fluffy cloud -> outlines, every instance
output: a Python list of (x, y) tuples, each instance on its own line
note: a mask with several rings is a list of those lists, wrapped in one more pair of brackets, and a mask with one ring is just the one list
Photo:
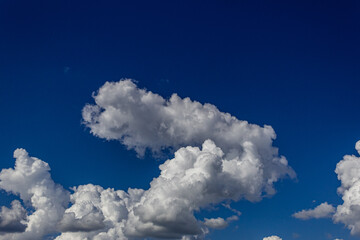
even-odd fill
[[(160, 166), (161, 171), (160, 176), (152, 181), (148, 190), (136, 189), (130, 189), (126, 192), (121, 190), (107, 189), (90, 184), (74, 187), (71, 195), (60, 186), (54, 183), (50, 176), (48, 164), (34, 157), (29, 157), (26, 151), (22, 149), (16, 150), (14, 155), (16, 159), (15, 168), (2, 170), (0, 174), (0, 186), (7, 191), (18, 194), (23, 201), (30, 204), (34, 211), (27, 216), (19, 201), (14, 201), (11, 209), (3, 208), (2, 212), (7, 211), (17, 212), (9, 223), (21, 223), (23, 227), (23, 233), (13, 233), (9, 231), (0, 239), (29, 239), (40, 238), (46, 234), (61, 232), (56, 240), (69, 239), (120, 239), (153, 237), (158, 238), (178, 238), (196, 236), (201, 236), (208, 232), (207, 228), (221, 229), (227, 226), (229, 222), (237, 220), (238, 216), (231, 216), (226, 219), (218, 218), (199, 220), (195, 218), (194, 212), (211, 205), (231, 200), (236, 201), (244, 198), (250, 200), (258, 200), (267, 182), (257, 171), (255, 175), (249, 174), (248, 164), (242, 164), (242, 159), (226, 159), (221, 149), (211, 140), (206, 140), (201, 148), (188, 146), (175, 152), (174, 158), (168, 160)], [(258, 180), (261, 187), (257, 188), (246, 183)], [(244, 155), (245, 159), (257, 163), (248, 155)]]
[(233, 156), (243, 154), (246, 142), (252, 143), (262, 158), (271, 159), (277, 154), (277, 149), (272, 146), (272, 142), (276, 135), (271, 126), (262, 127), (239, 120), (228, 113), (220, 112), (213, 104), (204, 104), (185, 98), (181, 98), (174, 93), (168, 101), (159, 95), (143, 89), (139, 89), (132, 80), (127, 79), (117, 82), (106, 82), (94, 95), (95, 105), (85, 105), (82, 112), (84, 122), (94, 135), (109, 140), (118, 140), (130, 149), (134, 149), (139, 155), (143, 155), (147, 148), (154, 152), (158, 152), (165, 148), (170, 147), (174, 149), (185, 146), (199, 146), (207, 139), (213, 140), (225, 153)]
[[(294, 214), (293, 216), (301, 219), (317, 218), (321, 217), (329, 217), (333, 214), (332, 218), (335, 223), (342, 223), (346, 225), (353, 235), (360, 235), (360, 157), (353, 155), (345, 155), (341, 161), (337, 165), (335, 171), (339, 180), (341, 181), (341, 186), (337, 190), (338, 194), (342, 196), (343, 204), (337, 206), (336, 211), (331, 205), (324, 203), (319, 206), (313, 210), (304, 210), (300, 212)], [(355, 148), (360, 155), (360, 140), (355, 144)]]
[(217, 229), (221, 229), (226, 228), (231, 221), (235, 221), (238, 220), (238, 216), (234, 215), (232, 216), (227, 218), (226, 220), (220, 217), (216, 218), (210, 218), (212, 219), (205, 218), (204, 225), (210, 228)]
[(274, 236), (271, 236), (263, 238), (263, 240), (281, 240), (283, 239), (277, 236), (273, 235)]
[[(230, 114), (221, 112), (213, 105), (200, 103), (186, 98), (182, 99), (174, 93), (168, 101), (157, 94), (138, 88), (132, 80), (127, 79), (117, 82), (106, 82), (94, 96), (95, 105), (86, 105), (83, 109), (82, 114), (84, 122), (95, 136), (111, 140), (118, 140), (130, 149), (134, 149), (140, 156), (144, 154), (145, 150), (149, 149), (153, 152), (158, 153), (165, 148), (177, 149), (183, 146), (199, 146), (208, 139), (212, 140), (222, 151), (228, 161), (223, 167), (231, 171), (231, 169), (242, 171), (233, 174), (253, 176), (247, 185), (252, 185), (252, 192), (257, 192), (266, 184), (265, 191), (269, 194), (274, 194), (272, 183), (286, 175), (295, 177), (295, 173), (288, 165), (286, 158), (278, 155), (278, 149), (271, 145), (276, 136), (271, 126), (260, 126), (239, 120)], [(240, 163), (241, 168), (237, 167)]]
[(326, 202), (325, 202), (316, 207), (317, 208), (307, 210), (303, 210), (293, 214), (292, 216), (299, 219), (305, 220), (313, 218), (319, 219), (320, 218), (331, 218), (335, 211), (335, 208), (331, 205)]
[[(229, 222), (237, 220), (240, 212), (230, 207), (229, 202), (244, 199), (251, 201), (259, 201), (264, 197), (275, 193), (273, 184), (286, 176), (295, 177), (295, 173), (288, 164), (285, 157), (279, 156), (277, 148), (271, 146), (276, 134), (270, 126), (262, 127), (239, 120), (229, 114), (220, 112), (216, 107), (210, 104), (201, 104), (187, 98), (182, 99), (175, 94), (168, 101), (158, 95), (139, 88), (130, 80), (124, 80), (116, 83), (106, 83), (94, 97), (96, 104), (85, 106), (83, 110), (84, 123), (89, 127), (94, 135), (104, 138), (118, 140), (130, 149), (134, 149), (141, 157), (148, 148), (154, 153), (159, 153), (165, 148), (176, 150), (173, 157), (159, 166), (161, 171), (159, 176), (151, 181), (149, 189), (128, 189), (127, 191), (107, 189), (91, 184), (74, 187), (71, 194), (51, 179), (48, 164), (34, 157), (29, 157), (26, 151), (22, 149), (16, 150), (14, 155), (16, 159), (15, 168), (2, 170), (0, 174), (0, 188), (17, 195), (34, 210), (19, 216), (14, 213), (14, 222), (23, 224), (23, 233), (8, 233), (0, 237), (2, 239), (39, 239), (46, 234), (60, 233), (56, 240), (74, 239), (113, 240), (136, 238), (199, 239), (209, 232), (208, 228), (220, 229), (226, 227)], [(226, 218), (196, 219), (194, 212), (216, 204), (221, 204), (238, 215)], [(3, 207), (4, 211), (17, 211), (22, 208), (19, 201), (10, 209)]]
[[(337, 164), (335, 172), (336, 172), (340, 181), (341, 181), (341, 185), (338, 189), (338, 193), (342, 196), (343, 204), (338, 206), (335, 214), (333, 218), (336, 223), (340, 222), (345, 224), (351, 231), (351, 234), (360, 234), (360, 157), (353, 155), (345, 155), (343, 159)], [(360, 141), (358, 141), (355, 146), (356, 150), (360, 153)]]
[[(49, 174), (50, 169), (47, 163), (33, 157), (29, 157), (28, 153), (23, 149), (17, 149), (14, 153), (14, 159), (16, 157), (15, 168), (11, 169), (3, 169), (0, 173), (0, 188), (19, 196), (25, 203), (30, 205), (33, 209), (33, 213), (27, 217), (26, 223), (20, 220), (20, 224), (27, 225), (23, 232), (0, 237), (3, 239), (39, 239), (44, 235), (56, 231), (57, 222), (62, 218), (64, 212), (67, 207), (69, 197), (69, 193), (63, 189), (63, 187), (54, 183)], [(13, 223), (19, 227), (22, 226), (15, 222), (20, 219), (24, 220), (24, 209), (17, 202), (13, 203), (12, 209), (2, 209), (2, 214), (5, 211), (16, 212)]]

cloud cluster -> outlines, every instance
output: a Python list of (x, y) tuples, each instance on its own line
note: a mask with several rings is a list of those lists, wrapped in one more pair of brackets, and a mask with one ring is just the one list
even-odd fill
[(224, 152), (234, 155), (240, 155), (246, 142), (251, 142), (257, 149), (261, 157), (272, 159), (277, 153), (277, 149), (272, 147), (272, 142), (276, 135), (271, 126), (260, 127), (254, 124), (250, 124), (246, 121), (241, 121), (227, 113), (220, 112), (213, 104), (202, 104), (187, 98), (180, 98), (177, 94), (173, 94), (168, 101), (159, 95), (146, 90), (138, 88), (132, 80), (126, 79), (118, 82), (107, 82), (93, 95), (95, 102), (94, 106), (89, 104), (84, 107), (82, 113), (84, 122), (94, 135), (109, 140), (118, 140), (130, 149), (134, 149), (141, 157), (147, 148), (154, 152), (158, 152), (165, 148), (172, 148), (176, 151), (179, 147), (190, 146), (199, 146), (207, 139), (213, 140)]
[[(301, 219), (305, 219), (325, 217), (331, 217), (335, 223), (344, 223), (353, 235), (360, 235), (360, 157), (353, 155), (345, 155), (341, 161), (337, 165), (335, 171), (338, 177), (341, 182), (341, 186), (337, 190), (338, 194), (342, 196), (343, 204), (338, 205), (336, 209), (331, 205), (324, 203), (312, 210), (303, 210), (294, 214), (293, 216)], [(360, 140), (355, 144), (355, 148), (360, 156)]]
[(294, 213), (292, 216), (299, 219), (305, 220), (313, 218), (319, 219), (320, 218), (331, 218), (335, 211), (335, 208), (331, 205), (326, 202), (321, 204), (315, 208), (314, 209), (304, 210)]
[[(0, 188), (17, 195), (33, 210), (25, 211), (18, 200), (14, 202), (12, 208), (3, 208), (1, 212), (13, 212), (11, 219), (1, 218), (0, 224), (7, 230), (16, 225), (16, 231), (5, 231), (0, 239), (39, 239), (46, 234), (59, 233), (56, 240), (79, 239), (107, 240), (140, 238), (193, 239), (200, 238), (209, 232), (209, 228), (218, 229), (224, 228), (232, 221), (236, 221), (241, 213), (237, 210), (230, 207), (229, 202), (244, 199), (251, 201), (259, 201), (265, 196), (276, 193), (272, 184), (285, 176), (295, 177), (295, 172), (289, 167), (285, 157), (279, 156), (277, 148), (271, 146), (276, 134), (270, 126), (262, 127), (239, 120), (229, 114), (220, 112), (215, 106), (208, 104), (203, 105), (187, 98), (182, 99), (175, 94), (168, 101), (158, 95), (139, 88), (130, 80), (125, 80), (115, 83), (106, 83), (94, 97), (96, 104), (85, 106), (83, 110), (84, 121), (94, 135), (104, 138), (118, 140), (141, 155), (148, 149), (155, 153), (160, 153), (165, 147), (176, 150), (173, 157), (159, 166), (161, 171), (159, 176), (151, 181), (149, 190), (140, 189), (116, 190), (90, 184), (73, 187), (70, 193), (51, 179), (48, 164), (34, 157), (29, 157), (25, 150), (19, 148), (14, 154), (16, 160), (14, 169), (3, 169), (0, 174)], [(220, 217), (214, 218), (197, 219), (194, 214), (205, 207), (221, 204), (236, 214), (225, 219)]]

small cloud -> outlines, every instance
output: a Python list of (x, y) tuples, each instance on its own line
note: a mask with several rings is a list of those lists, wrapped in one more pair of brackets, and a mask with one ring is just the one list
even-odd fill
[(307, 220), (313, 218), (319, 219), (320, 218), (331, 218), (335, 211), (335, 208), (331, 205), (326, 202), (321, 204), (320, 205), (313, 209), (304, 210), (294, 213), (292, 216), (298, 219)]
[(263, 240), (281, 240), (283, 239), (277, 236), (273, 235), (274, 236), (271, 236), (263, 238)]

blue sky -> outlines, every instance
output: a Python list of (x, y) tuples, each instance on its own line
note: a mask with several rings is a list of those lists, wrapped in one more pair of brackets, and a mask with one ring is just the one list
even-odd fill
[[(181, 97), (215, 105), (222, 112), (227, 112), (239, 119), (262, 126), (266, 124), (273, 127), (277, 135), (273, 145), (279, 148), (280, 155), (284, 155), (297, 175), (297, 180), (285, 178), (275, 183), (276, 195), (256, 203), (243, 200), (231, 203), (231, 207), (241, 211), (242, 215), (223, 230), (211, 230), (206, 239), (237, 239), (256, 240), (273, 234), (287, 239), (334, 239), (356, 239), (342, 223), (334, 224), (331, 219), (313, 219), (304, 221), (290, 217), (294, 212), (315, 207), (325, 201), (334, 205), (343, 204), (336, 190), (341, 185), (334, 170), (345, 154), (355, 154), (354, 144), (360, 139), (359, 85), (360, 73), (360, 4), (356, 1), (280, 1), (276, 3), (265, 1), (158, 1), (154, 2), (144, 1), (0, 1), (0, 106), (2, 110), (0, 121), (0, 149), (1, 169), (14, 167), (13, 150), (24, 147), (30, 154), (50, 164), (52, 180), (66, 188), (90, 183), (117, 189), (139, 188), (148, 189), (152, 179), (159, 176), (159, 166), (166, 158), (157, 159), (150, 154), (138, 159), (135, 150), (129, 150), (117, 141), (107, 141), (92, 135), (82, 121), (81, 112), (86, 103), (94, 103), (92, 96), (106, 81), (118, 81), (123, 78), (136, 79), (138, 88), (145, 88), (166, 98), (175, 92)], [(199, 217), (228, 217), (232, 212), (218, 205), (215, 210), (207, 208), (195, 214)], [(0, 200), (1, 205), (9, 206), (13, 197), (3, 191)]]

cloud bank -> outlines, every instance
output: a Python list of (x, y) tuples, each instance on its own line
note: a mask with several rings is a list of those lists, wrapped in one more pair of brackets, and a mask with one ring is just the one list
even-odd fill
[[(337, 190), (338, 194), (342, 196), (343, 204), (337, 206), (336, 209), (330, 205), (326, 203), (321, 204), (313, 210), (303, 210), (293, 215), (295, 217), (302, 219), (318, 218), (323, 217), (328, 217), (332, 216), (334, 223), (344, 223), (353, 235), (360, 235), (360, 157), (353, 155), (345, 155), (341, 161), (337, 164), (335, 172), (342, 185)], [(360, 140), (355, 144), (355, 148), (360, 156)]]
[[(260, 201), (263, 197), (276, 193), (272, 184), (284, 177), (296, 177), (284, 156), (279, 156), (277, 148), (273, 147), (272, 143), (276, 135), (270, 126), (262, 127), (239, 120), (227, 113), (220, 112), (214, 105), (208, 104), (203, 105), (188, 98), (182, 99), (175, 94), (168, 101), (158, 95), (138, 88), (132, 80), (123, 80), (115, 83), (105, 83), (94, 97), (96, 105), (86, 105), (82, 112), (85, 123), (94, 135), (109, 140), (117, 140), (142, 156), (148, 148), (156, 155), (166, 148), (171, 148), (175, 150), (173, 157), (159, 166), (161, 171), (159, 176), (151, 181), (149, 190), (140, 189), (116, 190), (90, 184), (73, 187), (71, 193), (53, 181), (49, 173), (50, 169), (47, 163), (31, 156), (23, 149), (17, 149), (13, 155), (16, 159), (14, 168), (2, 170), (0, 174), (0, 188), (16, 195), (32, 210), (26, 211), (19, 201), (14, 201), (11, 208), (3, 207), (1, 212), (12, 212), (11, 218), (0, 217), (1, 239), (39, 239), (48, 234), (60, 233), (56, 240), (75, 239), (87, 239), (100, 240), (144, 238), (148, 237), (172, 239), (199, 239), (209, 232), (209, 228), (218, 229), (224, 228), (232, 221), (236, 221), (241, 213), (237, 210), (230, 207), (229, 202), (244, 199), (250, 201)], [(237, 214), (226, 218), (197, 219), (193, 214), (203, 208), (220, 204)]]

